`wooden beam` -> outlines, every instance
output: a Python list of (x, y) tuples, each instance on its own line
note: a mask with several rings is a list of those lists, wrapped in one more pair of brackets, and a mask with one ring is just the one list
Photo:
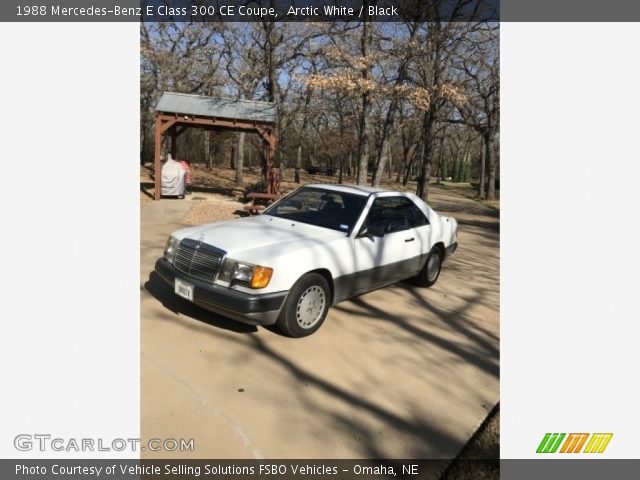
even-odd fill
[(162, 122), (163, 121), (162, 125), (161, 123), (160, 133), (163, 134), (176, 123), (176, 119), (174, 118), (170, 118), (166, 119), (161, 117), (160, 116)]
[(162, 139), (161, 132), (161, 118), (156, 115), (155, 128), (154, 158), (154, 179), (155, 183), (154, 200), (160, 200), (161, 196), (161, 157), (160, 159), (161, 151), (161, 143)]
[(272, 137), (272, 130), (273, 129), (263, 126), (258, 125), (254, 127), (255, 132), (260, 136), (263, 141), (270, 144), (273, 140), (271, 137)]
[(221, 119), (214, 117), (201, 117), (190, 115), (176, 116), (170, 116), (163, 114), (159, 114), (163, 121), (168, 123), (163, 123), (162, 132), (174, 124), (185, 127), (190, 126), (204, 126), (218, 128), (226, 128), (238, 131), (244, 131), (257, 132), (259, 128), (264, 132), (268, 131), (274, 126), (270, 123), (258, 123), (254, 121), (245, 121)]

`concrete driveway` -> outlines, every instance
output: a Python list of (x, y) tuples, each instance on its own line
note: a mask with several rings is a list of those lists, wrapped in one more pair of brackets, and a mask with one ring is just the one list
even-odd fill
[(207, 312), (175, 296), (171, 289), (151, 272), (170, 232), (180, 227), (180, 220), (192, 202), (164, 200), (142, 206), (141, 285), (141, 430), (143, 438), (195, 438), (195, 452), (145, 452), (144, 457), (317, 459), (358, 458), (454, 458), (499, 399), (499, 220), (495, 214), (471, 200), (435, 193), (433, 207), (455, 215), (460, 221), (459, 249), (445, 265), (438, 283), (429, 290), (403, 283), (367, 294), (332, 308), (318, 333), (303, 339), (290, 339), (271, 329), (250, 327)]

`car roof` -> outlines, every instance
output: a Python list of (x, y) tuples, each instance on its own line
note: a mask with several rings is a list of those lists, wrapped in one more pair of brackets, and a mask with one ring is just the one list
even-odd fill
[(359, 195), (366, 196), (376, 193), (387, 192), (391, 192), (390, 190), (365, 186), (352, 185), (340, 184), (309, 184), (305, 187), (319, 188), (322, 189), (342, 192), (346, 193), (350, 193)]

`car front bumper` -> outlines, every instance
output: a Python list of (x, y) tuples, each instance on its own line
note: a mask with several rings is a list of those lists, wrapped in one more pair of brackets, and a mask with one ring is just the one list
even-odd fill
[(155, 265), (155, 272), (173, 288), (176, 277), (194, 285), (193, 303), (203, 308), (234, 320), (253, 325), (275, 325), (288, 291), (263, 294), (249, 294), (221, 286), (194, 279), (177, 270), (164, 258), (159, 258)]

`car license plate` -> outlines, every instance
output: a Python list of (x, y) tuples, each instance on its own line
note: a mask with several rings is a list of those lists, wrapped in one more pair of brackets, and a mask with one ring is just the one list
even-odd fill
[(188, 300), (193, 302), (193, 295), (194, 287), (193, 285), (178, 278), (175, 278), (175, 282), (174, 286), (176, 294)]

